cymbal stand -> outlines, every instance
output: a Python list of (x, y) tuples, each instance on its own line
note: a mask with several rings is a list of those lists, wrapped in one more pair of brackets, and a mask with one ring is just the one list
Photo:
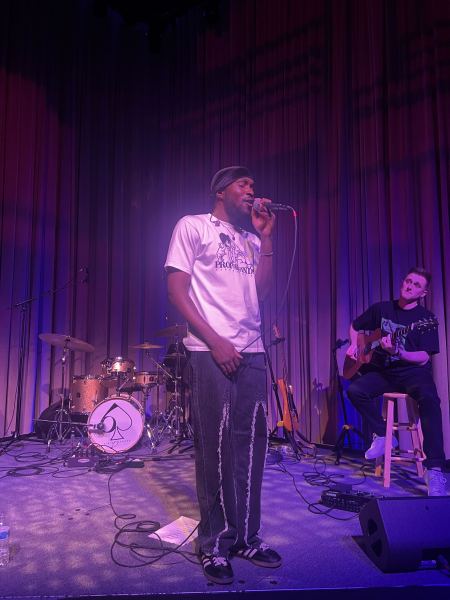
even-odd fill
[(123, 387), (130, 382), (130, 379), (127, 372), (124, 372), (119, 370), (111, 369), (107, 365), (107, 373), (104, 377), (104, 382), (114, 382), (115, 388), (115, 394), (120, 395)]
[[(63, 347), (63, 354), (61, 360), (61, 407), (55, 412), (56, 419), (48, 430), (47, 439), (48, 450), (50, 450), (50, 446), (52, 439), (52, 435), (56, 433), (56, 441), (62, 442), (67, 434), (71, 429), (67, 427), (63, 428), (63, 425), (66, 426), (71, 424), (70, 415), (65, 406), (65, 401), (66, 397), (65, 392), (65, 370), (68, 350), (66, 341)], [(63, 421), (64, 417), (67, 417), (67, 421)]]
[[(61, 360), (61, 407), (55, 412), (56, 419), (49, 429), (47, 436), (47, 449), (50, 450), (50, 445), (52, 441), (52, 434), (56, 433), (56, 441), (62, 442), (68, 434), (74, 434), (75, 430), (79, 433), (80, 437), (83, 438), (83, 434), (79, 427), (73, 423), (70, 414), (69, 408), (66, 408), (66, 403), (65, 382), (66, 378), (65, 374), (66, 370), (66, 365), (68, 354), (68, 349), (67, 345), (70, 339), (68, 338), (63, 347), (63, 354)], [(67, 417), (67, 421), (63, 419)]]
[(175, 362), (175, 372), (173, 377), (174, 389), (172, 400), (173, 400), (173, 407), (171, 412), (174, 412), (173, 416), (174, 432), (175, 437), (182, 435), (181, 428), (181, 417), (185, 415), (181, 403), (180, 379), (179, 370), (179, 357), (177, 354)]
[[(157, 382), (156, 397), (156, 411), (145, 424), (146, 432), (150, 442), (151, 449), (156, 451), (156, 448), (160, 443), (163, 433), (167, 430), (171, 428), (172, 411), (168, 414), (160, 410), (160, 384)], [(169, 379), (174, 380), (172, 374), (167, 370), (157, 361), (151, 356), (149, 351), (146, 352), (152, 362), (156, 365), (157, 371), (157, 379), (159, 382), (158, 371), (160, 371)], [(148, 398), (150, 394), (151, 386), (144, 388), (144, 408), (147, 404)]]
[[(147, 353), (151, 361), (156, 365), (157, 373), (157, 380), (159, 380), (158, 375), (158, 371), (160, 371), (169, 379), (174, 380), (170, 372), (164, 368), (164, 366), (157, 361), (151, 356), (149, 350), (145, 353)], [(158, 415), (165, 416), (160, 410), (160, 402), (159, 387), (159, 383), (157, 383), (157, 387), (156, 410), (156, 414)], [(147, 395), (150, 393), (147, 391)]]
[(191, 426), (187, 421), (185, 411), (181, 402), (181, 353), (179, 352), (180, 346), (180, 341), (179, 336), (175, 336), (175, 351), (176, 349), (175, 372), (173, 377), (174, 385), (174, 390), (173, 394), (174, 398), (174, 404), (171, 413), (174, 412), (174, 429), (175, 437), (178, 438), (174, 445), (169, 449), (168, 454), (172, 453), (182, 442), (188, 440), (192, 443), (193, 433)]

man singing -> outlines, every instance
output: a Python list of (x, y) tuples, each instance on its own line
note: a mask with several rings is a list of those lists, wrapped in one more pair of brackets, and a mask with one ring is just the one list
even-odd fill
[[(278, 553), (262, 542), (259, 536), (262, 480), (267, 446), (265, 356), (260, 334), (259, 302), (267, 296), (271, 285), (273, 256), (272, 237), (275, 219), (270, 209), (270, 200), (263, 198), (254, 206), (254, 181), (248, 169), (240, 165), (221, 169), (213, 177), (210, 185), (215, 204), (211, 213), (185, 216), (177, 223), (173, 232), (165, 265), (167, 273), (169, 299), (188, 322), (188, 335), (183, 342), (189, 351), (193, 374), (192, 418), (194, 434), (197, 491), (200, 513), (198, 544), (200, 558), (206, 578), (217, 583), (232, 583), (233, 573), (229, 558), (239, 557), (264, 567), (279, 567), (282, 561)], [(253, 226), (259, 237), (248, 230)]]

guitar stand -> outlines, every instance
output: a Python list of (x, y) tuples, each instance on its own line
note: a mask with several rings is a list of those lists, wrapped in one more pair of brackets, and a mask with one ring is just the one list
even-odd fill
[(335, 373), (338, 386), (338, 391), (341, 403), (342, 411), (344, 418), (344, 424), (333, 449), (333, 451), (336, 455), (335, 465), (339, 465), (343, 452), (346, 440), (348, 440), (348, 444), (351, 450), (352, 448), (352, 443), (350, 434), (353, 432), (363, 440), (364, 440), (364, 436), (361, 431), (350, 424), (348, 424), (348, 420), (343, 391), (342, 382), (340, 377), (336, 353), (341, 346), (341, 345), (336, 344), (332, 351), (334, 362)]
[[(267, 347), (264, 343), (264, 348), (269, 369), (272, 386), (278, 408), (280, 419), (283, 419), (283, 411), (279, 396), (279, 388), (274, 373), (271, 359), (268, 352), (268, 348), (278, 343), (277, 341), (273, 341)], [(301, 455), (301, 450), (298, 443), (295, 439), (295, 435), (294, 433), (292, 419), (291, 420), (291, 431), (289, 431), (283, 426), (283, 434), (284, 440), (290, 444), (294, 455), (299, 460)], [(277, 427), (276, 425), (275, 427), (269, 434), (269, 438), (273, 435)]]

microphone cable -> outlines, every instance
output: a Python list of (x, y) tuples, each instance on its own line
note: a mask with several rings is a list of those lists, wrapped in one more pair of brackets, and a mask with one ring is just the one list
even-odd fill
[[(297, 239), (298, 229), (298, 218), (296, 210), (292, 206), (287, 205), (289, 209), (291, 209), (294, 220), (294, 245), (291, 257), (289, 270), (285, 288), (282, 295), (281, 302), (275, 314), (275, 321), (277, 321), (279, 316), (284, 308), (287, 299), (287, 295), (290, 287), (294, 265), (297, 252), (298, 243)], [(263, 337), (261, 332), (257, 337), (250, 341), (243, 349), (239, 350), (240, 353), (243, 352), (257, 341)]]

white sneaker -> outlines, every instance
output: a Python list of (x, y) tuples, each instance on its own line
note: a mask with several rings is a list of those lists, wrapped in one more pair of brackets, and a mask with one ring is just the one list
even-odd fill
[(447, 496), (446, 485), (447, 480), (446, 478), (440, 469), (435, 469), (427, 469), (426, 476), (426, 481), (428, 489), (428, 496)]
[[(365, 458), (369, 460), (375, 459), (384, 455), (385, 451), (385, 447), (386, 437), (384, 436), (379, 436), (374, 433), (372, 443), (369, 449), (365, 453)], [(395, 436), (392, 436), (392, 448), (396, 448), (398, 446), (398, 442)]]

